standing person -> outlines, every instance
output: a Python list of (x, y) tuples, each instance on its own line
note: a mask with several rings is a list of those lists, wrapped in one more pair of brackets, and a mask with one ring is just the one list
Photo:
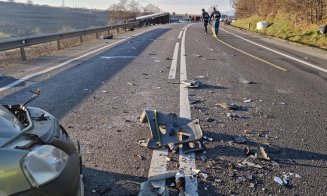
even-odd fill
[(220, 12), (216, 10), (215, 6), (213, 9), (214, 10), (211, 15), (210, 18), (209, 22), (213, 21), (211, 20), (214, 19), (214, 28), (216, 36), (218, 36), (219, 25), (221, 16)]
[(205, 33), (206, 35), (207, 33), (207, 28), (210, 16), (209, 16), (208, 12), (205, 11), (205, 9), (202, 9), (202, 18), (204, 23)]

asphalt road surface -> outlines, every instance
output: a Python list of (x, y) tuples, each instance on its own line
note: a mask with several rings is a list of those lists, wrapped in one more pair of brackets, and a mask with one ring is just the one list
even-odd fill
[[(327, 109), (326, 105), (327, 91), (327, 56), (325, 52), (251, 34), (230, 27), (222, 26), (217, 40), (211, 33), (205, 36), (201, 22), (196, 24), (175, 24), (154, 26), (119, 35), (113, 40), (100, 40), (17, 65), (12, 65), (0, 70), (6, 76), (0, 80), (1, 104), (22, 103), (30, 96), (28, 90), (41, 88), (41, 96), (31, 106), (40, 107), (48, 111), (58, 118), (74, 140), (79, 139), (83, 147), (83, 153), (86, 191), (86, 195), (137, 195), (140, 183), (147, 180), (149, 172), (153, 172), (153, 165), (162, 160), (151, 150), (138, 145), (137, 140), (151, 137), (148, 125), (140, 123), (138, 119), (144, 109), (149, 108), (184, 115), (189, 113), (193, 119), (199, 118), (204, 135), (214, 140), (204, 140), (206, 151), (191, 157), (187, 166), (195, 168), (208, 175), (206, 180), (200, 177), (194, 179), (188, 185), (197, 190), (199, 195), (325, 195), (327, 188)], [(254, 148), (260, 146), (264, 147), (270, 159), (269, 161), (254, 161), (263, 168), (250, 167), (241, 163), (245, 158), (244, 147)], [(177, 169), (182, 163), (181, 155), (168, 153), (172, 160), (168, 163), (164, 163), (163, 170)], [(185, 90), (179, 83), (184, 78), (201, 81), (202, 85), (198, 88)], [(220, 106), (224, 103), (235, 103), (242, 106), (241, 111), (232, 111)], [(281, 186), (273, 180), (276, 176), (283, 179), (283, 175), (289, 175), (289, 184)], [(197, 194), (188, 187), (186, 191), (191, 195)], [(170, 195), (177, 195), (177, 191), (170, 188)]]

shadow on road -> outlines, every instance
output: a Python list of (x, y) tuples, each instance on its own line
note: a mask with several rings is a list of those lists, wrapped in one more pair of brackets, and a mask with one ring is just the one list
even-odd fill
[[(73, 62), (75, 65), (58, 73), (52, 77), (43, 81), (31, 85), (4, 97), (0, 98), (1, 104), (14, 104), (23, 102), (30, 97), (29, 90), (40, 88), (41, 92), (41, 95), (35, 102), (31, 103), (31, 106), (39, 107), (44, 109), (51, 113), (57, 118), (61, 119), (78, 105), (86, 99), (101, 86), (108, 81), (125, 67), (131, 63), (134, 59), (113, 59), (109, 61), (105, 59), (101, 59), (101, 56), (120, 56), (124, 55), (129, 56), (138, 56), (153, 42), (171, 29), (169, 28), (158, 28), (126, 41), (91, 58), (82, 62)], [(12, 81), (17, 80), (13, 78), (14, 79), (8, 80), (8, 84)], [(136, 50), (132, 48), (132, 47), (138, 48)], [(23, 82), (21, 86), (25, 85)]]
[(147, 180), (147, 178), (116, 173), (111, 172), (103, 171), (97, 169), (89, 168), (84, 168), (84, 172), (85, 178), (84, 182), (85, 188), (85, 194), (86, 196), (90, 195), (94, 196), (101, 195), (137, 195), (139, 188), (141, 183)]

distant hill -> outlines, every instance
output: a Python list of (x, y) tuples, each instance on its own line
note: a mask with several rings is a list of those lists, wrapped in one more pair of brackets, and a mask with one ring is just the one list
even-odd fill
[(12, 37), (26, 36), (30, 35), (50, 33), (54, 33), (63, 30), (74, 30), (107, 25), (108, 21), (108, 16), (107, 12), (103, 11), (83, 9), (67, 8), (63, 8), (47, 6), (33, 5), (18, 3), (0, 2), (0, 34), (8, 34)]

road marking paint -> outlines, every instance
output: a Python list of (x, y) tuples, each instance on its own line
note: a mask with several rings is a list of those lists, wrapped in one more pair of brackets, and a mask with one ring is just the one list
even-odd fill
[(270, 62), (258, 57), (251, 54), (235, 47), (221, 40), (215, 35), (214, 30), (213, 31), (213, 38), (214, 36), (217, 40), (219, 42), (233, 49), (238, 51), (239, 52), (249, 56), (257, 60), (272, 66), (276, 68), (285, 72), (289, 71), (288, 70), (282, 67)]
[(180, 32), (178, 36), (178, 39), (181, 39), (183, 34), (183, 30), (181, 31)]
[(310, 63), (297, 58), (291, 56), (286, 54), (270, 48), (255, 42), (242, 37), (235, 34), (226, 30), (222, 29), (224, 31), (227, 33), (228, 33), (243, 40), (260, 47), (275, 53), (290, 59), (300, 63), (304, 64), (313, 68), (327, 73), (327, 69), (322, 68)]
[[(148, 177), (149, 175), (149, 177), (158, 175), (163, 174), (167, 171), (167, 159), (164, 157), (168, 156), (168, 148), (163, 148), (161, 149), (157, 149), (153, 150), (153, 152), (150, 167)], [(164, 180), (161, 180), (157, 181), (152, 181), (152, 185), (155, 187), (165, 187), (166, 185), (166, 181)]]
[(169, 74), (168, 79), (175, 79), (176, 77), (176, 72), (178, 59), (179, 43), (178, 41), (175, 46), (173, 57), (173, 59), (171, 65)]
[[(179, 161), (180, 167), (178, 168), (184, 172), (185, 176), (186, 184), (185, 189), (186, 195), (193, 196), (197, 196), (198, 194), (197, 189), (198, 185), (197, 178), (192, 176), (192, 169), (196, 169), (195, 160), (195, 153), (184, 154), (182, 149), (180, 149), (179, 152)], [(188, 92), (188, 88), (186, 88), (182, 85), (180, 85), (180, 117), (185, 118), (191, 119), (190, 103), (189, 101)], [(186, 32), (188, 28), (191, 25), (188, 25), (185, 29), (182, 40), (181, 44), (180, 65), (180, 81), (187, 80), (186, 59), (185, 44)]]
[(50, 68), (34, 73), (17, 80), (14, 82), (5, 86), (0, 88), (0, 92), (4, 91), (8, 89), (26, 81), (34, 77), (51, 71), (55, 69), (59, 68), (68, 64), (74, 61), (79, 60), (90, 55), (102, 50), (118, 44), (127, 40), (134, 38), (134, 37), (145, 33), (154, 30), (152, 29), (148, 29), (148, 30), (141, 32), (127, 38), (125, 38), (123, 39), (108, 45), (101, 47), (90, 52), (84, 54), (77, 57), (64, 62)]
[(102, 59), (109, 59), (107, 60), (120, 58), (125, 59), (133, 59), (138, 57), (134, 56), (101, 56)]

